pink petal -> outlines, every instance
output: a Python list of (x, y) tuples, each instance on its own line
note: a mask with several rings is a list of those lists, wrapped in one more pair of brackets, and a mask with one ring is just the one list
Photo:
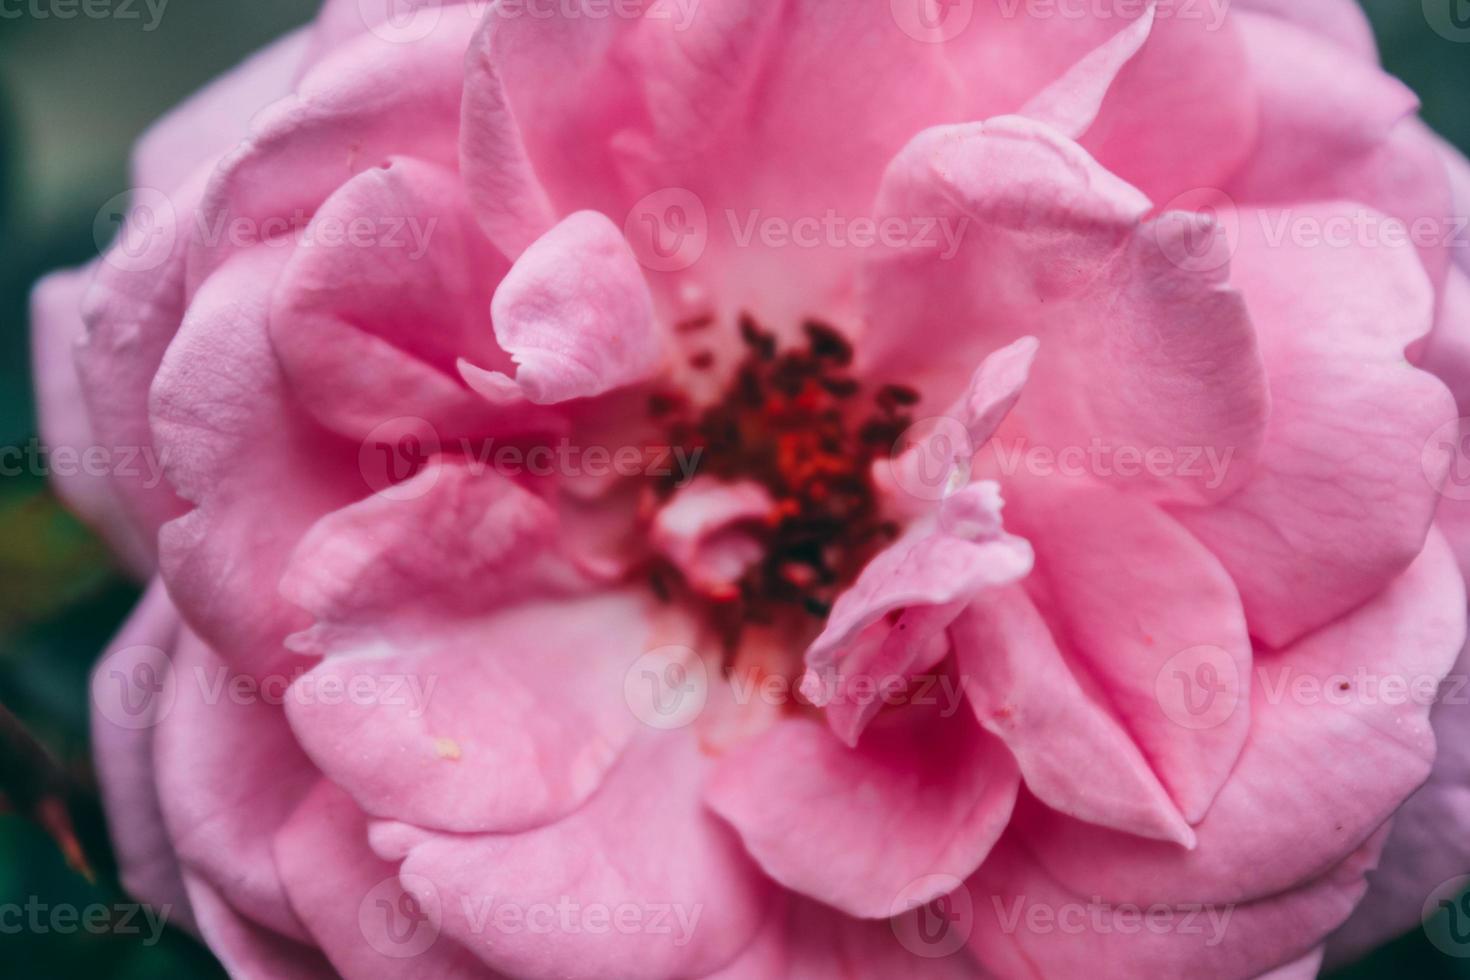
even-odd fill
[[(55, 273), (38, 282), (32, 293), (30, 308), (33, 363), (41, 440), (50, 451), (74, 452), (79, 463), (97, 454), (120, 467), (123, 461), (96, 440), (74, 361), (75, 346), (83, 339), (82, 295), (96, 268), (96, 263), (79, 269)], [(150, 573), (155, 560), (152, 536), (132, 524), (107, 472), (92, 472), (82, 466), (53, 469), (49, 479), (66, 505), (101, 533), (131, 572), (142, 577)], [(132, 463), (140, 467), (149, 461), (133, 455)]]
[(1470, 841), (1461, 829), (1470, 824), (1470, 720), (1464, 705), (1470, 673), (1470, 647), (1466, 648), (1445, 680), (1430, 716), (1437, 750), (1428, 779), (1393, 816), (1392, 830), (1377, 869), (1369, 875), (1369, 893), (1348, 921), (1332, 936), (1328, 959), (1335, 964), (1350, 962), (1382, 943), (1416, 927), (1430, 897), (1447, 880), (1470, 872)]
[(1292, 889), (1240, 905), (1213, 902), (1196, 894), (1177, 903), (1123, 903), (1107, 895), (1071, 889), (1046, 874), (1013, 839), (1003, 840), (992, 857), (967, 884), (975, 911), (970, 947), (985, 968), (998, 976), (1085, 976), (1108, 980), (1129, 980), (1141, 976), (1185, 976), (1219, 980), (1255, 977), (1310, 955), (1325, 934), (1346, 916), (1365, 891), (1364, 873), (1372, 868), (1384, 836), (1381, 832), (1319, 876)]
[[(594, 396), (651, 379), (663, 358), (651, 298), (638, 264), (619, 231), (603, 214), (582, 211), (569, 217), (531, 245), (514, 264), (494, 294), (491, 309), (496, 341), (517, 363), (514, 384), (534, 403), (547, 404)], [(498, 401), (511, 380), (476, 364), (464, 374), (473, 388), (487, 388)]]
[(677, 188), (704, 247), (689, 262), (717, 310), (745, 310), (779, 330), (813, 312), (844, 307), (860, 252), (843, 232), (819, 232), (811, 247), (770, 243), (764, 236), (749, 238), (758, 223), (773, 217), (787, 228), (828, 215), (847, 220), (868, 217), (886, 163), (919, 127), (964, 119), (964, 91), (941, 45), (919, 43), (897, 25), (891, 4), (837, 4), (816, 0), (776, 4), (715, 0), (700, 4), (686, 28), (671, 18), (644, 18), (634, 39), (632, 52), (645, 121), (638, 119), (616, 138), (617, 160), (634, 190), (620, 215), (633, 208), (635, 246), (645, 257), (655, 242), (669, 241), (668, 208), (645, 203), (662, 188)]
[(149, 393), (164, 352), (179, 328), (184, 311), (183, 275), (190, 220), (206, 175), (199, 171), (189, 183), (166, 194), (142, 188), (133, 196), (118, 238), (95, 266), (96, 273), (82, 299), (82, 315), (87, 327), (74, 352), (83, 397), (98, 445), (111, 449), (114, 454), (137, 453), (138, 465), (125, 469), (119, 465), (109, 476), (126, 515), (154, 550), (158, 528), (187, 509), (166, 480), (159, 480), (159, 467), (168, 462), (150, 432)]
[(578, 584), (578, 578), (556, 554), (558, 526), (553, 511), (538, 497), (496, 472), (480, 472), (474, 463), (442, 457), (432, 461), (413, 478), (323, 517), (302, 536), (281, 578), (280, 595), (309, 612), (315, 621), (310, 630), (290, 638), (293, 649), (325, 655), (345, 644), (361, 644), (385, 635), (408, 641), (420, 639), (422, 630), (442, 628), (449, 619), (488, 613), (530, 599), (563, 594)]
[(1249, 82), (1249, 63), (1244, 40), (1229, 16), (1230, 0), (1208, 0), (1187, 11), (1176, 5), (1162, 12), (1138, 54), (1119, 70), (1098, 115), (1079, 142), (1105, 167), (1144, 192), (1159, 205), (1195, 188), (1220, 186), (1241, 164), (1255, 143), (1260, 98)]
[[(808, 646), (802, 691), (817, 704), (829, 706), (828, 716), (835, 732), (849, 745), (855, 745), (864, 728), (882, 707), (882, 701), (858, 692), (869, 689), (881, 689), (907, 678), (911, 671), (922, 669), (921, 660), (933, 664), (932, 645), (943, 640), (943, 631), (968, 601), (979, 593), (1017, 581), (1031, 571), (1033, 554), (1026, 541), (1010, 536), (978, 542), (920, 526), (873, 558), (855, 581), (835, 602), (822, 633)], [(896, 622), (885, 622), (886, 617), (900, 613)]]
[(190, 899), (196, 911), (200, 934), (231, 977), (247, 980), (329, 980), (334, 973), (317, 950), (261, 926), (243, 917), (203, 879), (189, 875), (187, 882)]
[(160, 580), (155, 579), (119, 633), (99, 659), (91, 681), (92, 713), (91, 733), (99, 786), (106, 809), (111, 840), (118, 859), (123, 887), (132, 895), (156, 907), (173, 906), (180, 922), (189, 923), (189, 909), (176, 853), (163, 823), (156, 781), (154, 734), (160, 713), (171, 708), (168, 689), (155, 686), (171, 672), (170, 658), (179, 632), (179, 618)]
[[(867, 366), (887, 374), (925, 377), (924, 390), (943, 398), (962, 384), (955, 371), (978, 363), (981, 353), (1029, 332), (1041, 340), (1022, 414), (1031, 443), (1055, 451), (1098, 443), (1142, 456), (1149, 450), (1199, 447), (1234, 460), (1228, 476), (1244, 475), (1264, 431), (1268, 402), (1253, 327), (1239, 296), (1225, 285), (1224, 261), (1200, 271), (1178, 259), (1177, 239), (1189, 232), (1174, 221), (1142, 222), (1150, 203), (1058, 133), (1034, 121), (1014, 117), (923, 132), (892, 162), (878, 203), (880, 215), (934, 215), (963, 231), (953, 247), (900, 249), (877, 253), (865, 269), (869, 330), (862, 348)], [(1209, 500), (1228, 492), (1233, 482), (1215, 483), (1178, 465), (1161, 474), (1139, 466), (1126, 475), (1113, 468), (1101, 476), (1165, 499)]]
[[(1456, 266), (1448, 271), (1445, 286), (1439, 297), (1440, 309), (1434, 330), (1426, 342), (1417, 362), (1418, 366), (1438, 377), (1449, 388), (1463, 418), (1470, 412), (1470, 274)], [(1458, 456), (1454, 462), (1448, 480), (1463, 482), (1464, 475), (1455, 471), (1460, 463)]]
[(1257, 980), (1316, 980), (1322, 965), (1325, 947), (1320, 946), (1298, 959), (1261, 975)]
[[(1378, 68), (1375, 59), (1366, 59), (1299, 26), (1271, 17), (1243, 12), (1236, 18), (1249, 45), (1252, 74), (1262, 102), (1261, 136), (1245, 167), (1222, 186), (1234, 200), (1258, 205), (1329, 200), (1355, 201), (1395, 219), (1410, 232), (1437, 290), (1449, 260), (1449, 192), (1438, 140), (1413, 114), (1418, 102), (1407, 87)], [(1382, 218), (1374, 217), (1369, 235), (1386, 227)], [(1421, 223), (1433, 219), (1427, 238)]]
[[(1435, 136), (1434, 140), (1448, 172), (1449, 182), (1454, 203), (1452, 211), (1455, 216), (1470, 214), (1470, 162), (1459, 149), (1451, 145), (1441, 137)], [(1454, 258), (1456, 265), (1470, 276), (1470, 249), (1462, 245), (1456, 249)]]
[(278, 284), (270, 315), (272, 340), (297, 399), (324, 425), (353, 439), (362, 439), (387, 420), (409, 416), (427, 420), (439, 438), (488, 431), (504, 432), (510, 420), (500, 419), (460, 379), (455, 364), (460, 356), (505, 369), (511, 361), (496, 345), (490, 328), (489, 299), (509, 265), (473, 225), (458, 177), (450, 171), (409, 158), (396, 158), (350, 179), (315, 213)]
[[(879, 5), (848, 6), (837, 13), (822, 0), (805, 0), (781, 6), (737, 0), (716, 0), (685, 9), (650, 10), (643, 18), (488, 18), (470, 54), (462, 154), (472, 197), (487, 233), (513, 255), (561, 215), (578, 208), (595, 209), (622, 220), (641, 256), (659, 242), (657, 224), (678, 211), (701, 242), (683, 269), (707, 252), (721, 257), (698, 265), (705, 300), (727, 309), (746, 308), (779, 329), (784, 321), (810, 313), (814, 298), (835, 295), (852, 264), (829, 248), (754, 248), (731, 226), (764, 216), (793, 221), (834, 213), (842, 219), (865, 218), (884, 163), (919, 124), (961, 118), (962, 92), (937, 45), (917, 46)], [(847, 126), (833, 99), (847, 100), (855, 112), (893, 104), (863, 127)], [(554, 58), (566, 69), (548, 77), (543, 65)]]
[(1152, 4), (1113, 36), (1073, 64), (1020, 110), (1020, 114), (1046, 123), (1079, 142), (1109, 170), (1146, 192), (1155, 202), (1163, 203), (1189, 189), (1220, 184), (1241, 163), (1254, 141), (1257, 94), (1243, 81), (1247, 73), (1244, 47), (1226, 16), (1226, 3), (1203, 3), (1187, 12)]
[[(1083, 60), (1101, 56), (1097, 53), (1122, 45), (1125, 51), (1154, 25), (1138, 26), (1149, 19), (1149, 3), (1128, 4), (1114, 9), (1111, 17), (1073, 16), (1030, 16), (1026, 8), (1003, 0), (984, 0), (973, 5), (970, 21), (940, 45), (951, 70), (959, 76), (965, 101), (963, 119), (975, 120), (1016, 112), (1029, 102), (1040, 102), (1048, 86), (1068, 87), (1067, 75)], [(956, 29), (943, 30), (947, 24), (959, 26), (965, 8), (954, 7), (939, 24), (942, 34)], [(892, 7), (895, 12), (927, 12), (923, 6)], [(1110, 84), (1112, 78), (1101, 74), (1094, 80), (1103, 85)], [(1127, 59), (1116, 59), (1119, 68)]]
[(436, 980), (442, 976), (454, 980), (490, 976), (482, 964), (455, 941), (437, 934), (434, 922), (417, 918), (430, 910), (412, 904), (398, 879), (398, 865), (379, 858), (368, 846), (368, 821), (349, 796), (326, 780), (320, 780), (275, 835), (274, 852), (289, 896), (314, 940), (339, 973), (349, 977), (383, 977), (395, 980)]
[(987, 356), (973, 375), (962, 403), (967, 432), (975, 447), (985, 443), (1015, 406), (1028, 379), (1039, 345), (1035, 338), (1023, 337), (1006, 347)]
[(239, 670), (267, 672), (286, 659), (284, 636), (310, 625), (301, 613), (280, 599), (276, 588), (291, 549), (312, 521), (370, 490), (356, 445), (328, 437), (290, 402), (266, 328), (269, 296), (285, 256), (277, 249), (258, 249), (240, 254), (201, 288), (155, 377), (151, 400), (153, 431), (169, 483), (196, 508), (165, 526), (160, 537), (162, 571), (183, 617), (209, 646)]
[(943, 417), (914, 424), (902, 441), (907, 446), (890, 459), (879, 460), (873, 472), (894, 506), (902, 512), (924, 513), (930, 502), (944, 498), (970, 478), (971, 458), (993, 435), (1017, 403), (1026, 384), (1039, 345), (1034, 337), (1023, 337), (987, 355), (971, 377), (967, 389)]
[[(487, 236), (512, 259), (552, 228), (559, 217), (579, 208), (606, 208), (608, 214), (622, 211), (612, 200), (606, 146), (631, 113), (628, 78), (610, 65), (614, 44), (633, 26), (625, 17), (487, 17), (467, 50), (459, 155), (470, 201)], [(560, 70), (547, 72), (547, 64), (560, 64)]]
[(295, 807), (317, 776), (293, 739), (278, 706), (292, 678), (281, 674), (258, 686), (235, 674), (192, 634), (184, 633), (171, 660), (176, 695), (170, 712), (159, 721), (154, 748), (161, 808), (173, 845), (187, 873), (200, 879), (241, 915), (280, 934), (305, 942), (307, 936), (286, 899), (271, 853), (271, 835)]
[[(560, 817), (581, 804), (595, 790), (638, 724), (623, 696), (623, 678), (640, 654), (652, 648), (648, 604), (634, 595), (617, 593), (576, 600), (546, 599), (576, 580), (536, 555), (550, 533), (550, 515), (540, 501), (496, 475), (475, 478), (466, 466), (427, 469), (418, 479), (429, 486), (405, 500), (382, 495), (332, 515), (309, 533), (286, 576), (285, 594), (315, 611), (319, 624), (307, 640), (329, 657), (298, 681), (286, 711), (304, 748), (321, 769), (372, 814), (455, 831), (524, 829)], [(382, 696), (330, 699), (310, 696), (318, 690), (357, 683)]]
[(1054, 636), (1065, 639), (1072, 662), (1083, 665), (1096, 685), (1096, 695), (1110, 705), (1190, 824), (1201, 819), (1235, 764), (1250, 727), (1249, 712), (1242, 707), (1216, 725), (1188, 728), (1177, 722), (1178, 707), (1160, 696), (1160, 676), (1182, 657), (1193, 667), (1188, 651), (1209, 649), (1211, 664), (1229, 676), (1247, 677), (1251, 663), (1250, 642), (1236, 589), (1216, 559), (1163, 511), (1144, 501), (1106, 488), (1033, 479), (1017, 482), (1008, 494), (1012, 528), (1032, 541), (1037, 553), (1036, 571), (1026, 584), (1042, 608), (1049, 609)]
[(1144, 836), (1194, 846), (1194, 835), (1125, 728), (1104, 704), (1085, 691), (1075, 672), (1086, 669), (1065, 659), (1040, 614), (1021, 587), (1012, 586), (979, 596), (949, 628), (969, 704), (984, 728), (1004, 742), (1015, 757), (1028, 789), (1051, 808), (1081, 820)]
[(147, 414), (148, 389), (168, 341), (176, 330), (183, 312), (183, 266), (192, 216), (209, 171), (241, 139), (254, 112), (288, 92), (304, 47), (303, 37), (290, 36), (257, 54), (165, 116), (142, 137), (134, 154), (129, 208), (116, 241), (106, 251), (81, 305), (88, 333), (78, 340), (77, 367), (97, 446), (109, 450), (116, 463), (108, 477), (128, 519), (139, 528), (143, 551), (131, 546), (124, 552), (136, 568), (152, 566), (157, 528), (183, 511), (167, 484), (159, 482), (159, 454), (150, 438)]
[(1018, 784), (1015, 764), (997, 741), (984, 733), (957, 701), (932, 707), (915, 704), (872, 726), (859, 748), (847, 748), (821, 723), (807, 718), (783, 721), (721, 759), (706, 795), (711, 807), (735, 827), (749, 852), (769, 875), (785, 886), (858, 917), (883, 918), (936, 898), (931, 890), (907, 888), (914, 880), (933, 875), (933, 881), (963, 879), (982, 863), (1009, 820)]
[[(494, 969), (516, 977), (573, 980), (611, 976), (637, 978), (704, 975), (730, 962), (756, 935), (771, 888), (741, 850), (735, 835), (703, 807), (699, 795), (708, 763), (685, 732), (649, 736), (627, 754), (596, 795), (568, 818), (528, 833), (466, 836), (431, 835), (411, 845), (401, 870), (402, 880), (423, 904), (431, 896), (441, 903), (444, 933), (467, 945)], [(572, 909), (574, 929), (555, 928), (553, 941), (525, 926), (544, 909), (556, 909), (559, 904)], [(605, 925), (634, 914), (647, 928), (619, 929)], [(576, 927), (586, 914), (605, 915), (601, 931)], [(521, 915), (519, 929), (502, 925), (507, 915)]]
[(1143, 13), (1097, 47), (1073, 63), (1063, 74), (1028, 101), (1019, 114), (1047, 124), (1074, 139), (1080, 138), (1094, 122), (1111, 87), (1122, 69), (1135, 58), (1152, 34), (1156, 21), (1157, 6), (1150, 5)]
[[(299, 79), (295, 92), (254, 116), (249, 137), (223, 160), (211, 177), (200, 207), (188, 253), (188, 287), (191, 292), (232, 254), (267, 237), (294, 232), (344, 181), (395, 154), (410, 154), (425, 161), (451, 167), (456, 163), (460, 98), (464, 82), (463, 55), (476, 23), (470, 4), (445, 6), (428, 35), (408, 44), (366, 33), (334, 51)], [(232, 227), (245, 229), (244, 236), (230, 232)]]
[(885, 980), (898, 976), (915, 976), (930, 980), (978, 980), (982, 975), (964, 947), (936, 958), (920, 939), (912, 950), (900, 941), (896, 926), (890, 922), (855, 919), (821, 904), (795, 896), (773, 904), (760, 934), (733, 964), (710, 976), (708, 980), (766, 980), (775, 976), (791, 980)]
[[(302, 677), (287, 707), (298, 739), (316, 764), (373, 815), (459, 832), (520, 830), (541, 824), (570, 812), (593, 794), (638, 724), (622, 697), (622, 677), (648, 645), (643, 619), (649, 612), (630, 600), (614, 597), (573, 602), (530, 604), (478, 624), (443, 628), (389, 655), (370, 646), (340, 650)], [(331, 703), (311, 696), (312, 690), (350, 690), (353, 683), (381, 693), (379, 697)]]
[[(1465, 635), (1464, 588), (1446, 544), (1435, 534), (1419, 559), (1383, 593), (1359, 609), (1278, 653), (1259, 655), (1251, 684), (1251, 725), (1245, 749), (1211, 809), (1195, 827), (1199, 844), (1192, 852), (1083, 824), (1037, 808), (1016, 823), (1032, 854), (1053, 878), (1078, 892), (1134, 902), (1249, 902), (1322, 876), (1380, 828), (1429, 773), (1434, 751), (1428, 700), (1460, 650)], [(1245, 680), (1226, 686), (1241, 691)], [(1245, 714), (1243, 700), (1233, 714)]]
[(1454, 406), (1440, 381), (1407, 365), (1403, 351), (1429, 329), (1434, 299), (1416, 255), (1408, 248), (1356, 246), (1326, 247), (1270, 239), (1281, 220), (1321, 224), (1354, 211), (1344, 205), (1313, 205), (1244, 216), (1234, 265), (1258, 326), (1272, 388), (1273, 412), (1260, 462), (1243, 490), (1209, 510), (1179, 510), (1175, 514), (1225, 564), (1241, 593), (1253, 634), (1272, 646), (1280, 646), (1356, 607), (1401, 572), (1421, 549), (1438, 497), (1436, 489), (1449, 454), (1426, 449), (1432, 435), (1455, 416)]
[(1380, 143), (1397, 123), (1416, 109), (1415, 95), (1404, 85), (1338, 44), (1276, 16), (1252, 13), (1242, 8), (1232, 18), (1245, 38), (1251, 73), (1261, 97), (1260, 138), (1244, 171), (1234, 177), (1228, 189), (1242, 199), (1270, 201), (1301, 199), (1300, 191)]
[(1320, 34), (1359, 56), (1364, 61), (1376, 64), (1378, 60), (1377, 48), (1371, 24), (1357, 0), (1233, 0), (1232, 7), (1237, 10), (1265, 14), (1288, 22), (1299, 28)]
[(763, 485), (749, 481), (733, 484), (721, 484), (710, 478), (695, 478), (656, 513), (650, 532), (651, 543), (680, 570), (685, 579), (697, 588), (712, 591), (731, 586), (762, 556), (763, 550), (759, 540), (741, 530), (741, 526), (768, 519), (776, 504)]

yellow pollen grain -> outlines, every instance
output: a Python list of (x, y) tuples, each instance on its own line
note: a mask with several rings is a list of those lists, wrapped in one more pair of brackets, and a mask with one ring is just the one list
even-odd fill
[(461, 748), (454, 739), (445, 737), (434, 738), (434, 749), (439, 758), (457, 762), (462, 756)]

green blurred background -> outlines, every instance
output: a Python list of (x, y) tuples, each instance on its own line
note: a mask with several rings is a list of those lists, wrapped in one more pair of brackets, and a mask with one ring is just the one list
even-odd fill
[[(135, 4), (139, 19), (38, 18), (28, 13), (30, 0), (0, 0), (0, 379), (0, 446), (27, 446), (36, 436), (25, 311), (28, 286), (47, 269), (83, 262), (95, 253), (92, 225), (100, 205), (127, 188), (126, 159), (132, 141), (152, 119), (252, 50), (313, 16), (314, 0), (171, 0), (151, 31), (146, 6)], [(115, 570), (97, 541), (59, 508), (40, 477), (0, 477), (0, 701), (22, 717), (68, 767), (87, 772), (87, 677), (91, 661), (126, 614), (138, 591)], [(207, 953), (174, 929), (157, 945), (120, 934), (0, 934), (0, 977), (208, 977), (222, 975)], [(1450, 41), (1431, 30), (1419, 0), (1365, 0), (1387, 67), (1420, 93), (1428, 122), (1464, 149), (1470, 149), (1470, 44)], [(32, 895), (52, 906), (126, 902), (110, 860), (100, 813), (92, 806), (79, 814), (81, 837), (100, 874), (93, 885), (68, 869), (44, 833), (17, 817), (0, 815), (0, 903), (25, 904)], [(1470, 978), (1470, 961), (1441, 956), (1417, 930), (1340, 975), (1346, 978), (1397, 976)]]

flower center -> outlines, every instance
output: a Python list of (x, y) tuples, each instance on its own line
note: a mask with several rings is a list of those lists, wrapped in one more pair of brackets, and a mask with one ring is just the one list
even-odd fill
[[(766, 521), (748, 530), (762, 544), (762, 555), (734, 585), (702, 598), (723, 607), (721, 621), (769, 623), (785, 610), (802, 610), (815, 617), (825, 617), (837, 592), (853, 579), (875, 552), (898, 535), (898, 526), (883, 516), (872, 473), (875, 461), (886, 455), (912, 422), (906, 410), (919, 400), (913, 389), (894, 385), (880, 387), (869, 400), (849, 371), (854, 356), (850, 343), (833, 328), (815, 320), (804, 323), (805, 346), (785, 350), (747, 314), (738, 320), (744, 351), (728, 387), (715, 403), (696, 410), (682, 394), (657, 394), (650, 399), (650, 415), (665, 428), (669, 444), (699, 460), (699, 473), (728, 482), (753, 481), (765, 487), (776, 504)], [(714, 325), (711, 317), (682, 323), (681, 332), (697, 333)], [(714, 359), (706, 352), (698, 352), (689, 361), (697, 370), (708, 370)], [(655, 571), (655, 586), (666, 593), (668, 567)], [(671, 479), (658, 487), (665, 499), (676, 490)]]

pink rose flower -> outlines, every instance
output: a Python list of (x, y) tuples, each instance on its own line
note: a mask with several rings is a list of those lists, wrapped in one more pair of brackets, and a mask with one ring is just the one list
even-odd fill
[(1412, 94), (1380, 70), (1366, 23), (1349, 0), (1044, 5), (992, 2), (444, 3), (407, 11), (329, 0), (316, 23), (256, 56), (163, 119), (137, 146), (129, 222), (102, 259), (37, 287), (33, 316), (45, 439), (114, 461), (61, 480), (59, 489), (153, 585), (94, 676), (96, 755), (126, 887), (197, 931), (235, 976), (778, 977), (1302, 977), (1410, 927), (1452, 876), (1470, 872), (1464, 703), (1434, 696), (1463, 649), (1470, 540), (1456, 417), (1470, 414), (1470, 263), (1445, 232), (1470, 205), (1470, 168), (1417, 122)]

